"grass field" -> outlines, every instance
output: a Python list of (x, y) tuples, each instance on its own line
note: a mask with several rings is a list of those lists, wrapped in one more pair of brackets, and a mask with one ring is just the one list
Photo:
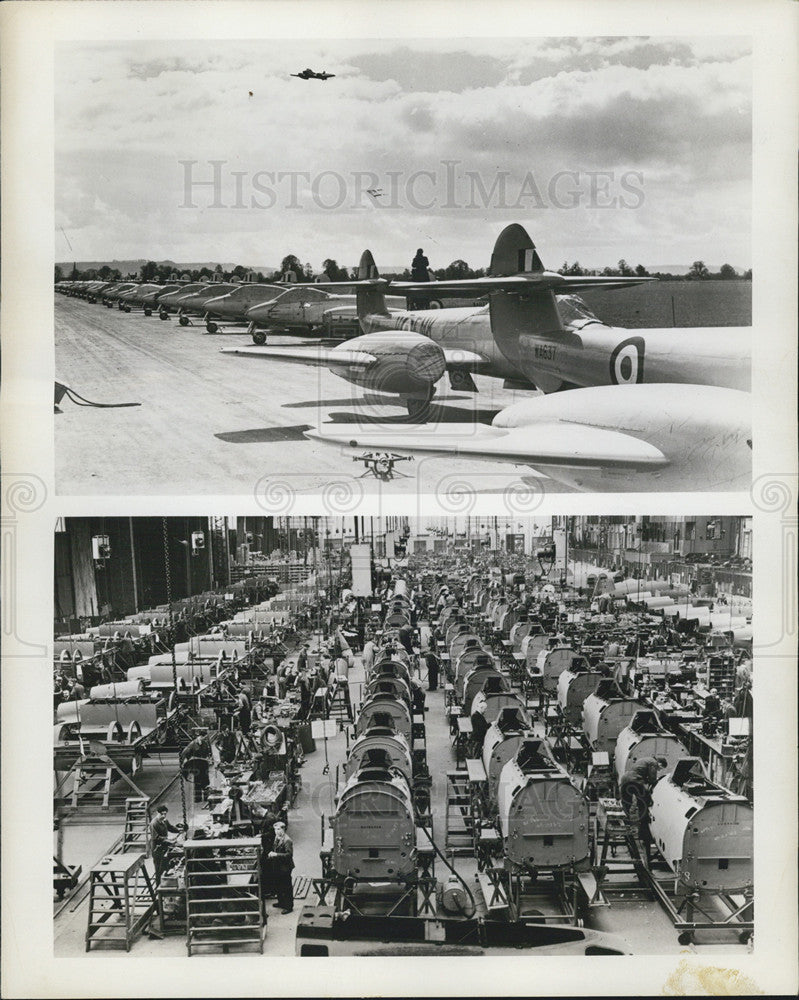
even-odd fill
[(660, 281), (618, 290), (591, 290), (579, 294), (600, 319), (609, 324), (634, 328), (728, 326), (750, 326), (752, 321), (752, 281), (717, 281)]

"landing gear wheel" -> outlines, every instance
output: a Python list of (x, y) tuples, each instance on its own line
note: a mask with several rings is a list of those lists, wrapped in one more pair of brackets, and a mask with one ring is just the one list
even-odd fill
[(208, 333), (213, 334), (218, 333), (218, 326), (214, 321), (210, 321), (206, 323), (206, 329)]
[(749, 944), (753, 936), (753, 931), (749, 930), (745, 930), (739, 934), (739, 940), (741, 944)]
[(694, 943), (694, 933), (691, 931), (685, 931), (678, 935), (678, 943), (682, 945), (686, 945)]
[(168, 320), (169, 316), (168, 312), (162, 310), (160, 311), (159, 312), (159, 319), (163, 321)]
[(254, 344), (261, 346), (266, 344), (267, 336), (266, 332), (262, 330), (256, 330), (252, 332), (252, 339)]
[(144, 316), (149, 318), (152, 314), (152, 309), (149, 307), (145, 306), (143, 310)]
[(185, 315), (181, 315), (179, 318), (179, 324), (184, 327), (189, 325), (189, 318)]
[(432, 406), (432, 394), (426, 398), (412, 397), (407, 398), (406, 405), (409, 419), (413, 422), (420, 423), (426, 422), (430, 417)]

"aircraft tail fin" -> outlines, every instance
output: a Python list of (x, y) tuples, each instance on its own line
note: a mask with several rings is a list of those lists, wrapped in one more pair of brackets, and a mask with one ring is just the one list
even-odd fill
[(545, 268), (527, 231), (517, 222), (506, 227), (496, 240), (490, 264), (490, 276), (501, 277), (523, 274), (543, 273)]
[(381, 279), (371, 251), (367, 249), (363, 253), (360, 260), (358, 270), (358, 283), (355, 287), (356, 297), (357, 315), (360, 320), (371, 314), (388, 314), (385, 298), (385, 282)]
[[(496, 290), (490, 297), (490, 318), (493, 337), (501, 352), (514, 364), (519, 362), (519, 338), (522, 333), (555, 336), (563, 333), (563, 325), (558, 310), (554, 291), (548, 282), (532, 283), (517, 291)], [(492, 255), (490, 269), (491, 277), (499, 278), (522, 275), (544, 275), (545, 268), (528, 233), (521, 225), (515, 223), (506, 227), (497, 238)]]

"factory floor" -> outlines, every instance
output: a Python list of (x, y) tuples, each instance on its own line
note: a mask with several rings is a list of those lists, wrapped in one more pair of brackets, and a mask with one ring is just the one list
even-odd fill
[[(308, 754), (302, 769), (302, 788), (289, 815), (289, 833), (294, 842), (295, 877), (317, 877), (321, 872), (319, 853), (323, 818), (331, 815), (337, 772), (346, 755), (346, 736), (342, 732), (325, 743), (317, 741), (316, 750)], [(739, 952), (747, 947), (729, 938), (717, 944), (680, 945), (670, 919), (656, 902), (614, 903), (611, 907), (592, 910), (585, 926), (619, 935), (635, 954), (676, 954), (682, 952)], [(455, 756), (445, 718), (443, 683), (436, 692), (428, 693), (426, 719), (428, 764), (433, 781), (432, 790), (434, 837), (442, 852), (445, 844), (446, 772), (455, 770)], [(123, 819), (116, 823), (67, 822), (64, 827), (63, 860), (68, 864), (83, 864), (85, 874), (122, 833)], [(75, 902), (61, 907), (54, 926), (55, 957), (106, 957), (117, 953), (104, 950), (84, 952), (84, 939), (87, 917), (87, 898), (78, 896)], [(264, 955), (287, 956), (295, 955), (295, 926), (301, 906), (317, 902), (311, 887), (304, 898), (296, 898), (294, 912), (285, 916), (271, 906), (264, 946)], [(185, 935), (179, 932), (160, 940), (141, 936), (130, 951), (133, 956), (178, 957), (186, 956)], [(141, 788), (152, 796), (175, 776), (174, 760), (148, 759), (137, 779)], [(181, 815), (180, 783), (175, 781), (161, 800), (168, 804), (170, 820), (179, 823)], [(476, 863), (470, 857), (457, 857), (454, 862), (458, 872), (476, 893)], [(364, 676), (359, 656), (349, 678), (353, 706), (360, 703)], [(438, 859), (435, 870), (440, 883), (446, 882), (449, 872)], [(194, 809), (188, 786), (187, 805), (189, 824)], [(325, 774), (326, 760), (330, 766)]]

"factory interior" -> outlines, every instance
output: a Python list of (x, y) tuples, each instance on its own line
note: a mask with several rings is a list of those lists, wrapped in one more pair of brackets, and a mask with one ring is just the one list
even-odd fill
[(722, 516), (266, 517), (60, 518), (55, 530), (53, 906), (55, 957), (138, 956), (544, 955), (711, 954), (752, 950), (754, 940), (751, 518)]

